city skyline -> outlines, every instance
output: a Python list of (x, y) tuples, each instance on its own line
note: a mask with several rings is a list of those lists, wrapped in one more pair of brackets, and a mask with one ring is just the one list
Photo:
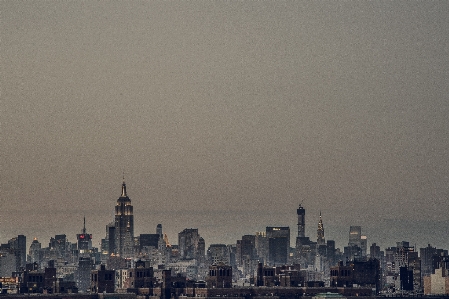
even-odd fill
[(306, 1), (266, 2), (170, 1), (83, 2), (71, 1), (0, 1), (2, 51), (0, 62), (1, 109), (0, 240), (6, 240), (19, 234), (44, 240), (63, 232), (73, 241), (83, 227), (83, 217), (96, 245), (105, 234), (105, 225), (112, 222), (123, 171), (134, 208), (135, 234), (150, 232), (161, 222), (171, 241), (186, 227), (198, 228), (207, 243), (230, 243), (243, 235), (263, 231), (266, 226), (289, 226), (293, 235), (297, 224), (295, 211), (300, 203), (307, 209), (305, 234), (314, 240), (321, 210), (326, 238), (335, 240), (340, 248), (346, 244), (350, 225), (359, 225), (368, 239), (384, 248), (404, 240), (421, 247), (428, 245), (449, 248), (449, 134), (449, 28), (447, 21), (449, 1), (310, 2)]
[[(137, 219), (137, 225), (138, 231), (133, 234), (138, 237), (141, 234), (156, 233), (157, 227), (161, 224), (163, 228), (163, 233), (166, 234), (171, 244), (178, 245), (176, 240), (179, 232), (184, 229), (193, 228), (197, 229), (205, 238), (206, 246), (213, 244), (233, 244), (244, 235), (254, 235), (258, 232), (264, 232), (266, 227), (290, 227), (290, 246), (295, 248), (295, 239), (298, 234), (298, 221), (295, 209), (291, 209), (291, 216), (296, 225), (291, 225), (292, 221), (279, 222), (266, 224), (255, 231), (249, 231), (248, 226), (244, 226), (239, 232), (230, 232), (222, 231), (221, 234), (211, 235), (207, 228), (211, 223), (200, 221), (196, 220), (197, 225), (189, 225), (181, 222), (187, 215), (180, 215), (172, 217), (178, 225), (170, 228), (170, 224), (165, 224), (161, 221), (151, 227)], [(351, 227), (355, 225), (361, 227), (361, 235), (367, 237), (368, 247), (375, 242), (382, 250), (388, 247), (395, 247), (397, 242), (407, 241), (416, 249), (425, 247), (429, 245), (439, 248), (446, 248), (445, 230), (436, 231), (432, 237), (424, 240), (419, 238), (419, 234), (395, 235), (393, 234), (401, 231), (390, 227), (393, 232), (378, 230), (374, 231), (364, 226), (360, 223), (351, 225)], [(43, 245), (48, 240), (56, 235), (65, 234), (68, 240), (75, 242), (79, 233), (85, 234), (86, 230), (92, 235), (93, 242), (93, 246), (100, 247), (101, 241), (106, 235), (106, 226), (110, 223), (115, 224), (114, 216), (108, 221), (104, 222), (101, 228), (90, 226), (88, 221), (86, 226), (86, 217), (84, 214), (82, 227), (79, 229), (72, 223), (66, 223), (67, 229), (70, 233), (65, 232), (60, 228), (55, 228), (45, 232), (35, 229), (36, 235), (31, 236), (24, 232), (16, 233), (16, 235), (24, 235), (28, 237), (27, 242), (31, 244), (32, 240), (36, 237)], [(346, 231), (339, 231), (327, 224), (326, 218), (323, 220), (321, 209), (319, 212), (318, 218), (313, 215), (309, 215), (308, 209), (300, 204), (303, 213), (305, 211), (305, 237), (309, 237), (312, 242), (318, 241), (317, 228), (325, 227), (324, 239), (329, 240), (333, 240), (341, 250), (351, 242), (349, 238), (350, 232), (350, 227), (347, 227)], [(117, 201), (121, 202), (124, 198), (129, 199), (124, 179), (121, 185), (121, 191)], [(0, 242), (4, 242), (12, 236), (2, 235)], [(232, 217), (227, 212), (224, 218), (230, 218), (229, 223), (233, 222)], [(102, 217), (96, 216), (94, 223), (98, 223), (98, 219), (103, 219)], [(186, 218), (194, 219), (196, 215), (190, 215)], [(114, 209), (115, 201), (111, 205), (111, 209)], [(370, 236), (370, 232), (374, 232), (374, 237)], [(39, 233), (45, 237), (42, 238), (38, 236)], [(312, 217), (318, 219), (308, 219)], [(264, 225), (259, 221), (259, 225)], [(66, 214), (62, 217), (67, 218)], [(73, 230), (77, 233), (72, 234)], [(387, 226), (392, 223), (386, 223)], [(270, 214), (269, 210), (266, 215)], [(179, 231), (175, 230), (180, 227)]]

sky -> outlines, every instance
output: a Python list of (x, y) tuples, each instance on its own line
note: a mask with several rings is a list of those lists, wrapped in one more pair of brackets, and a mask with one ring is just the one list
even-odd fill
[(266, 226), (290, 226), (293, 246), (297, 232), (296, 211), (300, 203), (306, 210), (306, 235), (315, 240), (320, 211), (323, 218), (326, 239), (333, 239), (340, 248), (348, 244), (349, 225), (360, 225), (370, 244), (375, 243), (385, 248), (404, 240), (419, 247), (432, 246), (449, 249), (449, 46), (449, 1), (14, 1), (2, 0), (0, 4), (0, 141), (0, 243), (20, 234), (27, 235), (28, 245), (35, 236), (45, 245), (51, 236), (64, 233), (73, 243), (82, 229), (84, 219), (97, 247), (114, 215), (114, 206), (121, 193), (123, 174), (134, 209), (135, 235), (154, 232), (160, 222), (171, 243), (177, 244), (177, 234), (185, 228), (198, 228), (207, 245), (215, 243), (233, 244), (244, 235), (264, 231)]

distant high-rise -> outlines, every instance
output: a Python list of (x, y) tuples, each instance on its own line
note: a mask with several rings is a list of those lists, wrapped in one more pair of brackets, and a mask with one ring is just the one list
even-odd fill
[(255, 237), (255, 243), (256, 253), (258, 258), (260, 262), (264, 263), (268, 258), (268, 240), (266, 236), (266, 232), (256, 232)]
[(318, 246), (323, 245), (325, 245), (324, 228), (322, 219), (321, 212), (320, 213), (318, 226), (317, 233), (317, 244)]
[(229, 266), (230, 262), (230, 256), (229, 251), (227, 245), (223, 244), (211, 244), (208, 249), (207, 251), (207, 255), (208, 259), (211, 264), (223, 263)]
[(163, 237), (162, 224), (158, 224), (156, 230), (156, 235), (157, 233), (162, 240)]
[(84, 254), (88, 252), (88, 251), (92, 249), (92, 235), (87, 233), (86, 232), (86, 227), (85, 216), (84, 218), (84, 222), (83, 229), (81, 234), (77, 234), (78, 245), (78, 249), (80, 252), (80, 254)]
[(121, 195), (117, 201), (115, 208), (115, 220), (114, 245), (115, 249), (114, 252), (115, 254), (125, 258), (132, 257), (133, 253), (134, 241), (134, 231), (133, 210), (133, 206), (131, 205), (131, 201), (127, 194), (125, 182), (123, 180), (122, 186), (122, 190)]
[(290, 246), (290, 227), (266, 227), (266, 234), (268, 241), (268, 264), (274, 266), (279, 265), (283, 265), (287, 264)]
[(41, 244), (38, 240), (37, 238), (34, 238), (29, 248), (29, 263), (36, 263), (40, 264), (40, 256)]
[(26, 263), (26, 236), (22, 235), (18, 235), (18, 236), (13, 238), (9, 240), (7, 245), (5, 244), (9, 251), (14, 255), (15, 259), (15, 270), (13, 271), (20, 271), (21, 268), (25, 269)]
[(199, 232), (198, 234), (198, 229), (189, 229), (185, 228), (182, 232), (178, 233), (178, 242), (180, 255), (181, 259), (199, 259), (204, 256), (205, 252), (205, 246), (204, 239), (200, 237)]
[(350, 226), (349, 239), (349, 243), (348, 243), (350, 246), (355, 245), (359, 247), (361, 247), (361, 226)]
[(298, 222), (297, 224), (298, 228), (298, 237), (304, 238), (305, 236), (305, 210), (300, 203), (298, 210), (297, 208)]

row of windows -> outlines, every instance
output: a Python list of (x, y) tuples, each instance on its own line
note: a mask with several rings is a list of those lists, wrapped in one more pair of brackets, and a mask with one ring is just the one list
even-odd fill
[[(105, 273), (104, 276), (104, 280), (108, 281), (112, 281), (113, 279), (113, 273)], [(96, 273), (91, 275), (91, 280), (93, 281), (97, 281), (98, 279), (98, 273), (97, 275)]]
[(209, 273), (210, 276), (231, 276), (231, 269), (221, 269), (221, 268), (217, 270), (210, 270)]
[(350, 276), (352, 275), (352, 271), (350, 270), (331, 270), (331, 276), (340, 276), (345, 277)]
[(28, 281), (31, 282), (43, 282), (43, 276), (41, 275), (31, 275), (29, 276), (28, 277)]

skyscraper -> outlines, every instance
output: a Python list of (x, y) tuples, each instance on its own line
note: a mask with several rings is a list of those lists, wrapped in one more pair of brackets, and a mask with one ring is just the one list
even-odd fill
[(268, 265), (283, 265), (287, 264), (289, 252), (290, 244), (290, 227), (266, 227), (266, 233), (268, 241)]
[(81, 234), (77, 234), (78, 245), (78, 249), (80, 253), (80, 254), (84, 254), (88, 253), (88, 251), (92, 249), (92, 234), (87, 234), (86, 231), (86, 227), (85, 216), (84, 218), (84, 224), (83, 229)]
[(351, 245), (361, 246), (361, 226), (350, 226), (349, 238), (349, 242), (348, 245), (353, 246)]
[(90, 287), (90, 276), (92, 268), (92, 260), (90, 255), (92, 248), (92, 235), (87, 233), (85, 217), (84, 218), (84, 222), (82, 232), (83, 233), (75, 235), (77, 236), (79, 254), (78, 265), (78, 269), (76, 273), (76, 283), (78, 288), (80, 292), (87, 292)]
[(320, 211), (319, 224), (318, 222), (317, 237), (317, 244), (318, 246), (323, 245), (325, 245), (324, 228), (321, 213)]
[(298, 236), (296, 237), (295, 256), (295, 263), (300, 264), (302, 268), (307, 268), (309, 265), (314, 263), (315, 254), (316, 250), (316, 243), (311, 241), (309, 238), (305, 236), (305, 210), (300, 204), (297, 210), (298, 224)]
[(204, 258), (205, 252), (205, 243), (203, 238), (199, 235), (198, 230), (193, 228), (189, 229), (185, 228), (182, 232), (178, 233), (178, 241), (180, 256), (181, 259), (195, 259), (199, 260)]
[(161, 240), (163, 237), (162, 224), (158, 224), (156, 230), (156, 234), (158, 234)]
[(39, 264), (40, 264), (40, 256), (41, 244), (38, 240), (37, 238), (34, 238), (29, 248), (29, 263), (33, 263), (35, 262)]
[(122, 190), (121, 195), (117, 201), (115, 208), (115, 231), (114, 235), (115, 237), (114, 252), (115, 254), (125, 258), (132, 257), (133, 253), (134, 241), (134, 233), (133, 210), (133, 206), (131, 205), (131, 201), (127, 194), (125, 181), (123, 181), (122, 186)]
[(305, 210), (300, 203), (298, 210), (297, 208), (298, 222), (297, 224), (298, 228), (298, 237), (304, 238), (305, 236)]

